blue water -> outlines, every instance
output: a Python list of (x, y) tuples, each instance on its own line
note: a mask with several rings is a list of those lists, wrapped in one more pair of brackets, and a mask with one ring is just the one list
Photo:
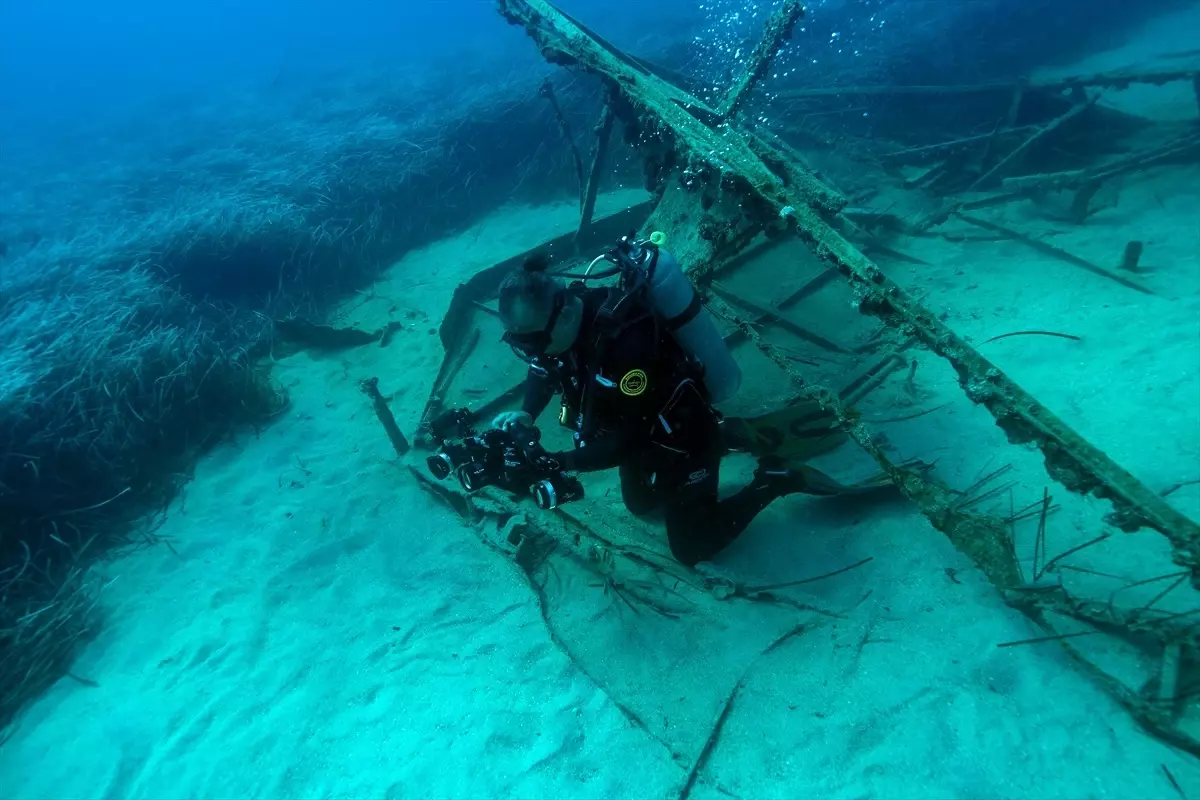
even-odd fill
[[(608, 616), (609, 584), (572, 572), (542, 585), (541, 605), (471, 529), (419, 493), (378, 432), (358, 382), (374, 373), (406, 432), (416, 428), (442, 360), (440, 326), (456, 289), (495, 262), (573, 229), (577, 167), (540, 87), (551, 85), (585, 160), (603, 97), (595, 80), (547, 64), (524, 31), (504, 23), (491, 0), (211, 0), (204, 2), (0, 0), (0, 731), (0, 797), (334, 796), (533, 797), (1185, 797), (1200, 794), (1200, 767), (1150, 735), (1058, 651), (994, 646), (1039, 635), (912, 507), (772, 507), (717, 568), (767, 586), (873, 559), (872, 569), (797, 602), (820, 611), (787, 659), (766, 659), (794, 618), (748, 604), (673, 628)], [(1087, 226), (1068, 222), (1072, 197), (1040, 195), (987, 217), (1101, 265), (1087, 273), (975, 228), (869, 239), (885, 270), (1075, 427), (1187, 516), (1200, 510), (1200, 330), (1195, 163), (1104, 183)], [(998, 131), (1010, 101), (1006, 92), (934, 104), (922, 96), (854, 95), (855, 87), (1013, 83), (1028, 76), (1195, 63), (1200, 56), (1200, 12), (1164, 32), (1154, 21), (1200, 7), (1196, 0), (813, 0), (747, 110), (746, 125), (784, 132), (855, 205), (911, 221), (975, 186), (921, 193), (970, 159), (891, 164), (895, 152)], [(560, 7), (614, 45), (670, 71), (713, 106), (749, 55), (775, 0), (563, 0)], [(885, 435), (904, 455), (939, 463), (948, 482), (962, 488), (1011, 458), (1020, 505), (1042, 497), (1041, 460), (1009, 445), (935, 358), (922, 351), (867, 420), (922, 419)], [(1105, 92), (1105, 115), (1059, 149), (1034, 150), (1013, 173), (1062, 172), (1124, 155), (1107, 137), (1128, 129), (1187, 136), (1196, 111), (1189, 85), (1175, 80), (1164, 94)], [(1156, 598), (1158, 569), (1175, 569), (1161, 538), (1148, 529), (1086, 552), (1078, 573), (1151, 582), (1141, 603), (1191, 613), (1185, 600)], [(280, 341), (271, 321), (298, 319), (398, 332), (391, 350), (308, 351)], [(799, 248), (749, 260), (762, 273), (725, 281), (761, 308), (779, 301), (815, 262)], [(618, 131), (601, 183), (606, 213), (644, 201), (642, 164)], [(796, 311), (792, 323), (869, 344), (855, 298), (839, 283), (821, 312)], [(1102, 504), (1070, 495), (1055, 521), (1056, 553), (1107, 530)], [(491, 396), (516, 366), (486, 338), (460, 377), (476, 399)], [(1140, 699), (1158, 690), (1159, 655), (1093, 652)], [(740, 708), (710, 765), (703, 740), (731, 687)], [(1028, 100), (1016, 125), (1033, 129), (1062, 114), (1065, 96)], [(752, 383), (768, 371), (743, 344), (751, 408), (791, 393)], [(1150, 291), (1104, 282), (1132, 240), (1145, 247), (1144, 263), (1120, 274)], [(837, 87), (848, 97), (806, 105), (786, 92)], [(598, 481), (600, 527), (618, 488)], [(1114, 587), (1090, 582), (1079, 591), (1104, 606)], [(1194, 653), (1185, 648), (1183, 692), (1194, 692)], [(801, 363), (823, 376), (828, 353)], [(1003, 336), (1051, 329), (1051, 340)]]
[[(414, 0), (402, 3), (301, 1), (286, 3), (220, 1), (163, 5), (130, 1), (96, 4), (52, 0), (37, 3), (5, 3), (0, 13), (3, 46), (0, 50), (0, 94), (6, 130), (16, 118), (24, 135), (40, 134), (84, 118), (106, 117), (129, 104), (193, 92), (219, 92), (264, 85), (281, 74), (306, 76), (382, 63), (414, 70), (448, 53), (520, 70), (538, 61), (517, 33), (499, 23), (489, 0)], [(956, 74), (965, 79), (1017, 73), (1033, 59), (1070, 58), (1079, 48), (1114, 41), (1129, 27), (1160, 11), (1187, 4), (1182, 0), (1145, 2), (1062, 0), (1046, 3), (1007, 3), (996, 0), (939, 3), (932, 0), (824, 0), (809, 4), (810, 18), (794, 49), (819, 60), (884, 59), (883, 70), (913, 70), (913, 74)], [(723, 50), (753, 27), (772, 4), (719, 1), (647, 3), (575, 0), (561, 6), (578, 17), (603, 20), (594, 27), (623, 47), (644, 41), (671, 43), (703, 53)], [(714, 54), (708, 67), (722, 68)]]

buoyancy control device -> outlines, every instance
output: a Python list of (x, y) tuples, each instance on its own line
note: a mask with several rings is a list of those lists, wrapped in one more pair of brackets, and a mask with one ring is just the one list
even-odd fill
[[(639, 240), (632, 235), (623, 237), (615, 247), (593, 260), (582, 277), (587, 281), (618, 275), (622, 303), (631, 303), (644, 296), (653, 310), (687, 355), (703, 367), (703, 382), (711, 403), (720, 403), (734, 396), (740, 387), (742, 375), (711, 314), (704, 306), (699, 295), (675, 258), (662, 245), (666, 239), (662, 234), (657, 232), (647, 239)], [(596, 272), (592, 271), (602, 261), (609, 261), (613, 266)]]

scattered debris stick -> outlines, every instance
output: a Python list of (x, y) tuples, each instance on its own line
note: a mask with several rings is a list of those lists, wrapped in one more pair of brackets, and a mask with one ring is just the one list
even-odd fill
[(1058, 332), (1041, 330), (1025, 330), (1021, 331), (1016, 331), (992, 337), (982, 342), (981, 345), (1012, 337), (1033, 335), (1055, 337), (1076, 341), (1082, 341), (1082, 337), (1075, 335)]

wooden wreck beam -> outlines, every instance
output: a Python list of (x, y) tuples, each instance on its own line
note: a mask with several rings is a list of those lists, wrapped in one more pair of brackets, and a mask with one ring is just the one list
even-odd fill
[(606, 102), (602, 111), (601, 118), (595, 129), (596, 140), (586, 184), (583, 188), (583, 199), (580, 223), (576, 239), (580, 238), (593, 219), (602, 171), (605, 163), (615, 117), (610, 103)]
[[(771, 170), (747, 142), (746, 135), (733, 125), (720, 125), (719, 131), (701, 120), (707, 107), (675, 86), (634, 67), (619, 51), (598, 41), (545, 0), (497, 0), (502, 15), (510, 22), (524, 27), (549, 62), (583, 69), (601, 77), (628, 99), (626, 108), (637, 112), (627, 123), (652, 128), (669, 141), (678, 160), (690, 167), (699, 162), (720, 170), (709, 178), (723, 193), (740, 193), (740, 219), (717, 219), (692, 193), (674, 185), (665, 187), (653, 217), (684, 237), (691, 234), (695, 254), (709, 268), (721, 249), (716, 244), (696, 244), (704, 238), (749, 241), (744, 229), (776, 227), (783, 218), (818, 255), (834, 265), (855, 289), (860, 310), (921, 341), (952, 364), (969, 399), (988, 408), (1012, 443), (1034, 443), (1044, 453), (1048, 475), (1072, 491), (1108, 499), (1116, 508), (1109, 521), (1126, 532), (1149, 526), (1163, 533), (1172, 543), (1174, 560), (1191, 571), (1193, 585), (1200, 587), (1200, 526), (1178, 511), (1063, 422), (905, 292), (826, 221), (846, 204), (840, 195), (793, 163), (786, 179)], [(849, 434), (885, 467), (895, 469), (863, 425), (855, 422), (829, 393), (810, 386), (812, 398), (837, 410)], [(920, 498), (921, 492), (907, 480), (896, 481), (907, 496)], [(923, 513), (938, 516), (936, 504), (921, 502)], [(691, 264), (693, 252), (686, 252), (680, 260)]]
[[(740, 134), (730, 135), (727, 126), (718, 126), (720, 114), (695, 96), (642, 69), (610, 45), (594, 40), (583, 27), (544, 0), (496, 0), (501, 13), (510, 23), (524, 27), (548, 62), (563, 66), (577, 67), (605, 78), (630, 101), (622, 111), (649, 113), (676, 137), (674, 144), (688, 159), (688, 163), (699, 162), (749, 183), (756, 192), (768, 193), (780, 187), (780, 178), (770, 171)], [(809, 203), (823, 210), (837, 212), (846, 203), (841, 194), (812, 178), (798, 188)], [(710, 120), (714, 125), (706, 124), (702, 119)]]
[(583, 165), (582, 157), (569, 124), (555, 93), (551, 81), (547, 78), (541, 85), (539, 93), (550, 105), (565, 143), (572, 155), (577, 177), (577, 182), (579, 186), (581, 211), (584, 206), (584, 195), (585, 189)]
[[(883, 154), (879, 157), (886, 161), (904, 160), (918, 158), (934, 157), (946, 152), (965, 149), (996, 137), (997, 131), (990, 131), (986, 133), (957, 138), (953, 140), (927, 145), (910, 147)], [(1005, 135), (1012, 135), (1035, 132), (1041, 126), (1033, 125), (1028, 125), (1019, 127), (1010, 127), (999, 132)]]
[(1101, 266), (1054, 245), (1034, 238), (1006, 226), (961, 212), (955, 212), (957, 217), (967, 223), (1004, 236), (1029, 247), (1043, 254), (1085, 269), (1127, 287), (1149, 295), (1157, 294), (1141, 280)]
[(848, 349), (788, 319), (775, 311), (736, 294), (717, 282), (712, 282), (711, 287), (713, 291), (731, 303), (754, 313), (757, 323), (771, 323), (801, 339), (828, 351), (840, 354), (850, 354)]
[(1191, 133), (1091, 168), (1064, 172), (1008, 178), (1003, 180), (1001, 192), (956, 204), (953, 209), (964, 211), (978, 210), (1017, 201), (1045, 192), (1078, 188), (1187, 157), (1191, 157), (1192, 152), (1200, 150), (1200, 133)]
[(1060, 92), (1081, 88), (1100, 88), (1123, 89), (1135, 84), (1160, 85), (1171, 82), (1196, 79), (1200, 74), (1200, 67), (1184, 68), (1165, 68), (1145, 70), (1122, 70), (1057, 79), (1033, 80), (1020, 83), (996, 83), (957, 85), (887, 85), (833, 86), (781, 91), (778, 98), (785, 100), (839, 96), (904, 95), (942, 95), (1011, 92), (1020, 86), (1024, 91), (1037, 90)]
[(1188, 156), (1193, 150), (1200, 150), (1200, 134), (1190, 133), (1144, 150), (1136, 151), (1089, 169), (1004, 179), (1003, 188), (1017, 191), (1030, 190), (1041, 192), (1073, 188), (1159, 165), (1170, 159)]
[(785, 311), (806, 297), (814, 293), (827, 284), (837, 273), (833, 267), (827, 267), (804, 283), (792, 292), (784, 297), (775, 301), (773, 305), (777, 311)]
[(1096, 103), (1100, 96), (1098, 93), (1091, 98), (1078, 103), (1066, 112), (1045, 125), (1039, 128), (1027, 138), (1016, 148), (989, 170), (974, 181), (965, 191), (970, 192), (1004, 175), (1009, 170), (1036, 144), (1062, 126), (1089, 109)]
[(805, 17), (805, 9), (799, 0), (786, 0), (783, 4), (768, 20), (764, 34), (759, 43), (750, 56), (746, 67), (736, 79), (721, 107), (720, 114), (721, 119), (727, 119), (740, 109), (750, 92), (765, 75), (784, 42), (790, 39), (794, 28), (798, 21)]
[(823, 257), (834, 263), (857, 291), (860, 310), (910, 334), (952, 364), (969, 399), (988, 408), (1012, 443), (1034, 443), (1044, 452), (1048, 475), (1072, 491), (1110, 500), (1116, 509), (1109, 522), (1127, 532), (1146, 526), (1159, 530), (1172, 542), (1174, 562), (1191, 570), (1193, 585), (1200, 587), (1200, 526), (1174, 508), (1062, 421), (911, 297), (859, 251), (808, 208), (795, 207), (797, 232)]

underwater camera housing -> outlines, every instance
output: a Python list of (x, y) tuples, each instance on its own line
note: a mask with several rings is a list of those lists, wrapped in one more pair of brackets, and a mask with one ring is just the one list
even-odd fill
[(477, 433), (471, 423), (473, 415), (466, 409), (452, 409), (435, 418), (430, 425), (431, 436), (438, 445), (438, 451), (426, 459), (427, 467), (435, 479), (444, 480), (454, 473), (465, 492), (474, 492), (489, 486), (496, 486), (519, 495), (529, 493), (539, 508), (549, 510), (584, 497), (583, 486), (577, 478), (562, 471), (558, 463), (548, 455), (540, 443), (540, 432), (533, 426), (518, 426), (509, 430), (491, 429)]

